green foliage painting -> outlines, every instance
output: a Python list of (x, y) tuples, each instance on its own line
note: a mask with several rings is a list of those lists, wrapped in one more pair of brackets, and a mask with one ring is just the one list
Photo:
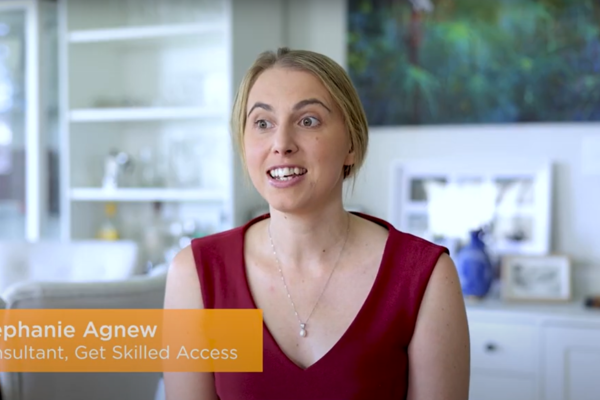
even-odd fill
[(396, 125), (600, 121), (600, 0), (348, 0), (348, 70), (359, 92), (371, 126)]

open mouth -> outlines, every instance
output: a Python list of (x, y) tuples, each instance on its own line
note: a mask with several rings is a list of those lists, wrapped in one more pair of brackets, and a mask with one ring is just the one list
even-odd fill
[(295, 177), (301, 176), (307, 173), (306, 169), (298, 167), (285, 167), (283, 168), (276, 168), (268, 171), (268, 175), (272, 178), (281, 181), (285, 181), (293, 179)]

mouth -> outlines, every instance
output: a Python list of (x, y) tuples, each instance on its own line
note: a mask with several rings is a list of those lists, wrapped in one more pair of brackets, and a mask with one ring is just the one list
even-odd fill
[(293, 178), (301, 176), (307, 173), (307, 169), (300, 167), (278, 167), (268, 170), (267, 175), (271, 178), (280, 181), (285, 181), (293, 179)]

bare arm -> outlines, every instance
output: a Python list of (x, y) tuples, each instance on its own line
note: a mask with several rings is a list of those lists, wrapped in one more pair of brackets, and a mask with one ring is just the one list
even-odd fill
[(467, 400), (469, 395), (470, 369), (470, 345), (468, 325), (464, 303), (457, 272), (453, 262), (447, 254), (442, 254), (432, 274), (421, 305), (413, 338), (409, 347), (409, 377), (408, 400)]
[[(174, 259), (168, 271), (164, 309), (200, 309), (204, 308), (199, 280), (192, 252), (190, 247), (186, 247)], [(167, 400), (217, 400), (213, 373), (164, 372), (164, 379)]]

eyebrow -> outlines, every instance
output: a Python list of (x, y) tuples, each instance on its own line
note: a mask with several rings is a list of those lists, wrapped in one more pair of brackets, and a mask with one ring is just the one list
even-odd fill
[(253, 110), (257, 108), (261, 108), (272, 112), (273, 110), (273, 108), (269, 105), (265, 103), (260, 102), (256, 102), (252, 107), (247, 114), (248, 117), (252, 112)]
[(323, 107), (328, 111), (331, 112), (330, 108), (326, 106), (323, 102), (315, 98), (311, 98), (309, 99), (303, 100), (297, 103), (294, 107), (294, 111), (296, 111), (308, 105), (315, 104), (321, 105)]
[[(308, 105), (316, 104), (320, 105), (325, 108), (329, 113), (332, 110), (328, 107), (321, 101), (315, 98), (310, 98), (301, 101), (294, 105), (293, 110), (297, 111)], [(255, 108), (261, 108), (267, 111), (273, 112), (273, 107), (268, 104), (260, 102), (256, 102), (251, 108), (247, 114), (248, 117)]]

